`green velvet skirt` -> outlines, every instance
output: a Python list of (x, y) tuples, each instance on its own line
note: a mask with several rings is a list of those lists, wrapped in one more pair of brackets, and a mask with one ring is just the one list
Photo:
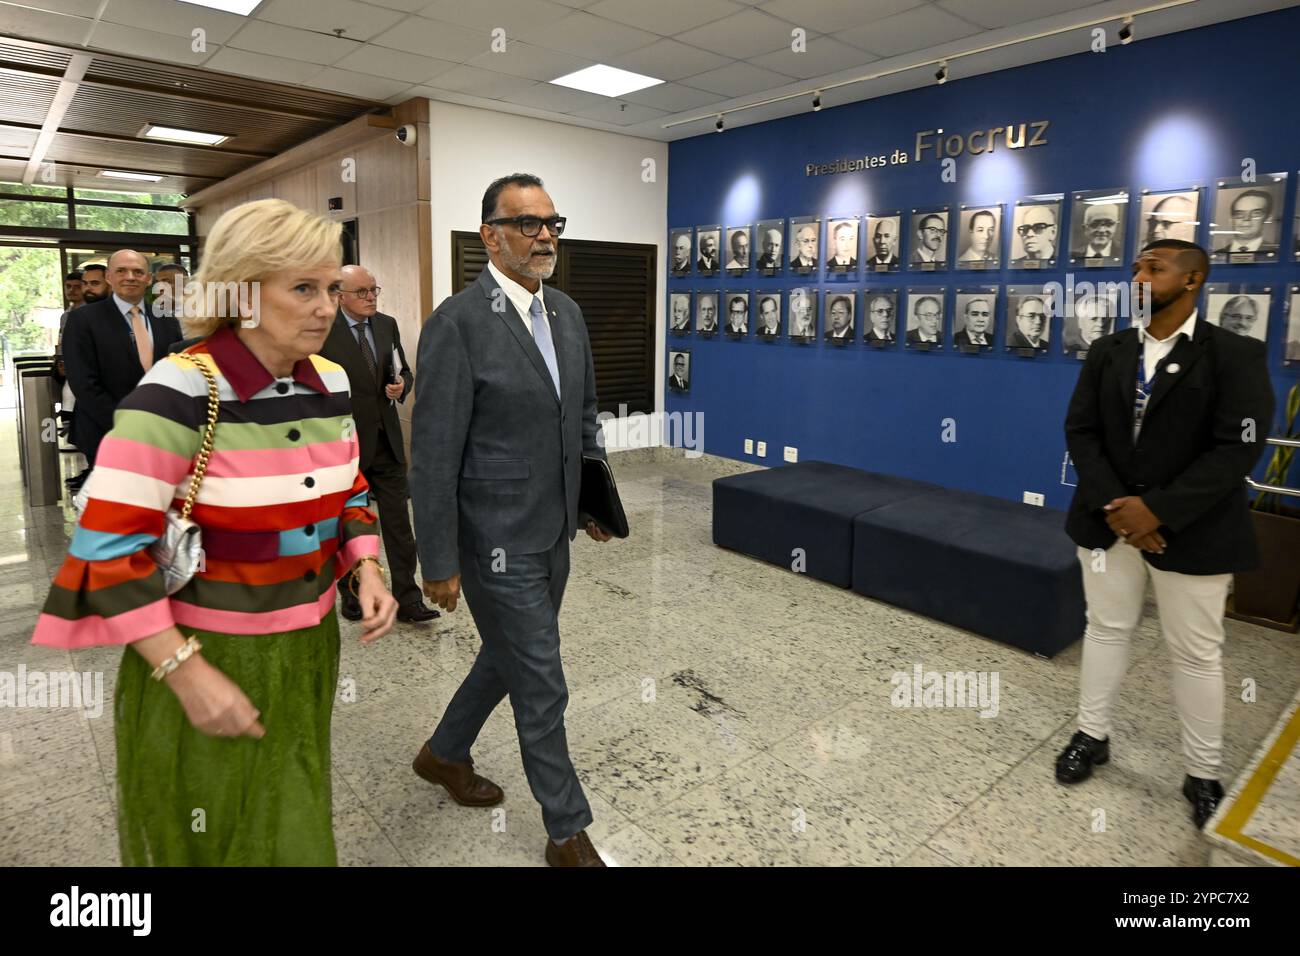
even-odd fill
[(233, 680), (258, 710), (266, 733), (262, 739), (209, 737), (193, 728), (170, 687), (151, 678), (149, 665), (133, 648), (126, 648), (116, 685), (117, 805), (121, 858), (123, 866), (334, 866), (337, 862), (332, 827), (330, 755), (330, 722), (338, 678), (340, 639), (334, 610), (316, 627), (272, 635), (233, 635), (181, 628), (182, 633), (199, 637), (206, 660)]

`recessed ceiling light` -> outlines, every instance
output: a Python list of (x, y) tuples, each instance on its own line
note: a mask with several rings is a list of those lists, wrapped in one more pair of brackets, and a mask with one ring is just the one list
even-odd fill
[(211, 146), (219, 145), (229, 139), (229, 135), (201, 132), (192, 130), (147, 124), (139, 135), (153, 139)]
[(615, 97), (663, 83), (663, 80), (601, 64), (598, 64), (549, 81), (554, 84), (610, 97)]
[(102, 170), (98, 173), (98, 177), (107, 178), (139, 181), (158, 182), (164, 177), (160, 176), (126, 171), (106, 170)]
[(261, 0), (180, 0), (184, 2), (201, 6), (245, 16), (258, 6)]

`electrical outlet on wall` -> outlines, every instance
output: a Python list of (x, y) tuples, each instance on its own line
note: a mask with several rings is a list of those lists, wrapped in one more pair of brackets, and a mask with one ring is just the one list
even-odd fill
[(767, 451), (766, 442), (760, 440), (757, 444), (757, 453), (758, 457), (766, 457)]
[(789, 463), (796, 463), (798, 460), (798, 452), (796, 447), (788, 446), (784, 446), (784, 460)]
[(754, 443), (753, 439), (747, 438), (744, 441), (744, 453), (752, 455), (754, 452)]
[(1041, 507), (1044, 506), (1044, 494), (1026, 491), (1023, 494), (1023, 502), (1027, 504)]

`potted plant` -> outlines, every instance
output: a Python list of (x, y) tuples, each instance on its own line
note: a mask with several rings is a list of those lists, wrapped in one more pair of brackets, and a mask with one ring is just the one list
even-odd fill
[[(1229, 604), (1229, 616), (1276, 629), (1294, 632), (1300, 631), (1300, 498), (1259, 490), (1252, 504), (1252, 512), (1261, 555), (1261, 565), (1257, 570), (1235, 574), (1233, 594)], [(1262, 483), (1274, 487), (1287, 487), (1287, 479), (1297, 448), (1275, 445)], [(1297, 418), (1300, 413), (1300, 384), (1288, 390), (1282, 437), (1294, 440), (1298, 437)]]

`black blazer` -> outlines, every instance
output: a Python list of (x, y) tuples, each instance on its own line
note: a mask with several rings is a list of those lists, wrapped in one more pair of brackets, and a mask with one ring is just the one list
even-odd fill
[[(72, 309), (63, 336), (63, 359), (68, 381), (77, 400), (73, 414), (72, 437), (74, 443), (92, 464), (101, 440), (111, 428), (116, 407), (139, 383), (144, 374), (130, 329), (111, 293), (108, 298)], [(153, 339), (153, 357), (155, 362), (168, 355), (171, 345), (182, 338), (178, 321), (174, 318), (156, 316), (142, 299)]]
[[(1135, 388), (1142, 347), (1136, 329), (1128, 329), (1097, 339), (1089, 349), (1064, 422), (1067, 446), (1079, 478), (1065, 527), (1074, 542), (1087, 549), (1108, 548), (1117, 540), (1105, 520), (1104, 506), (1116, 497), (1139, 495), (1158, 519), (1167, 547), (1164, 554), (1142, 553), (1150, 564), (1163, 570), (1193, 574), (1218, 574), (1250, 569), (1259, 562), (1244, 480), (1261, 456), (1272, 424), (1274, 401), (1262, 342), (1225, 331), (1198, 317), (1191, 340), (1184, 336), (1160, 365), (1136, 445), (1132, 436)], [(1243, 441), (1244, 419), (1255, 421), (1255, 441)]]
[(383, 386), (394, 383), (392, 353), (396, 347), (403, 369), (401, 377), (404, 387), (399, 402), (403, 402), (413, 387), (413, 376), (403, 349), (396, 321), (393, 317), (378, 312), (370, 318), (381, 382), (375, 383), (363, 358), (355, 335), (341, 309), (319, 354), (343, 367), (349, 379), (353, 412), (359, 441), (359, 466), (364, 471), (370, 467), (376, 451), (381, 423), (389, 447), (397, 461), (406, 464), (401, 427), (394, 404), (383, 394)]
[(885, 336), (881, 336), (876, 333), (874, 328), (870, 328), (863, 338), (867, 341), (878, 341), (888, 343), (892, 343), (896, 341), (895, 334), (889, 333)]
[(910, 330), (906, 333), (906, 342), (912, 344), (929, 344), (936, 347), (942, 346), (943, 342), (943, 335), (942, 330), (936, 333), (936, 341), (929, 343), (924, 342), (921, 337), (921, 333), (919, 328)]
[[(955, 333), (953, 338), (955, 346), (974, 346), (979, 345), (971, 340), (970, 334), (967, 329), (963, 328)], [(984, 336), (988, 347), (992, 347), (994, 343), (994, 339), (991, 331), (985, 331)]]
[(1023, 333), (1018, 328), (1012, 331), (1007, 341), (1008, 346), (1014, 348), (1036, 349), (1043, 350), (1047, 348), (1048, 340), (1044, 337), (1040, 337), (1038, 346), (1033, 345)]

